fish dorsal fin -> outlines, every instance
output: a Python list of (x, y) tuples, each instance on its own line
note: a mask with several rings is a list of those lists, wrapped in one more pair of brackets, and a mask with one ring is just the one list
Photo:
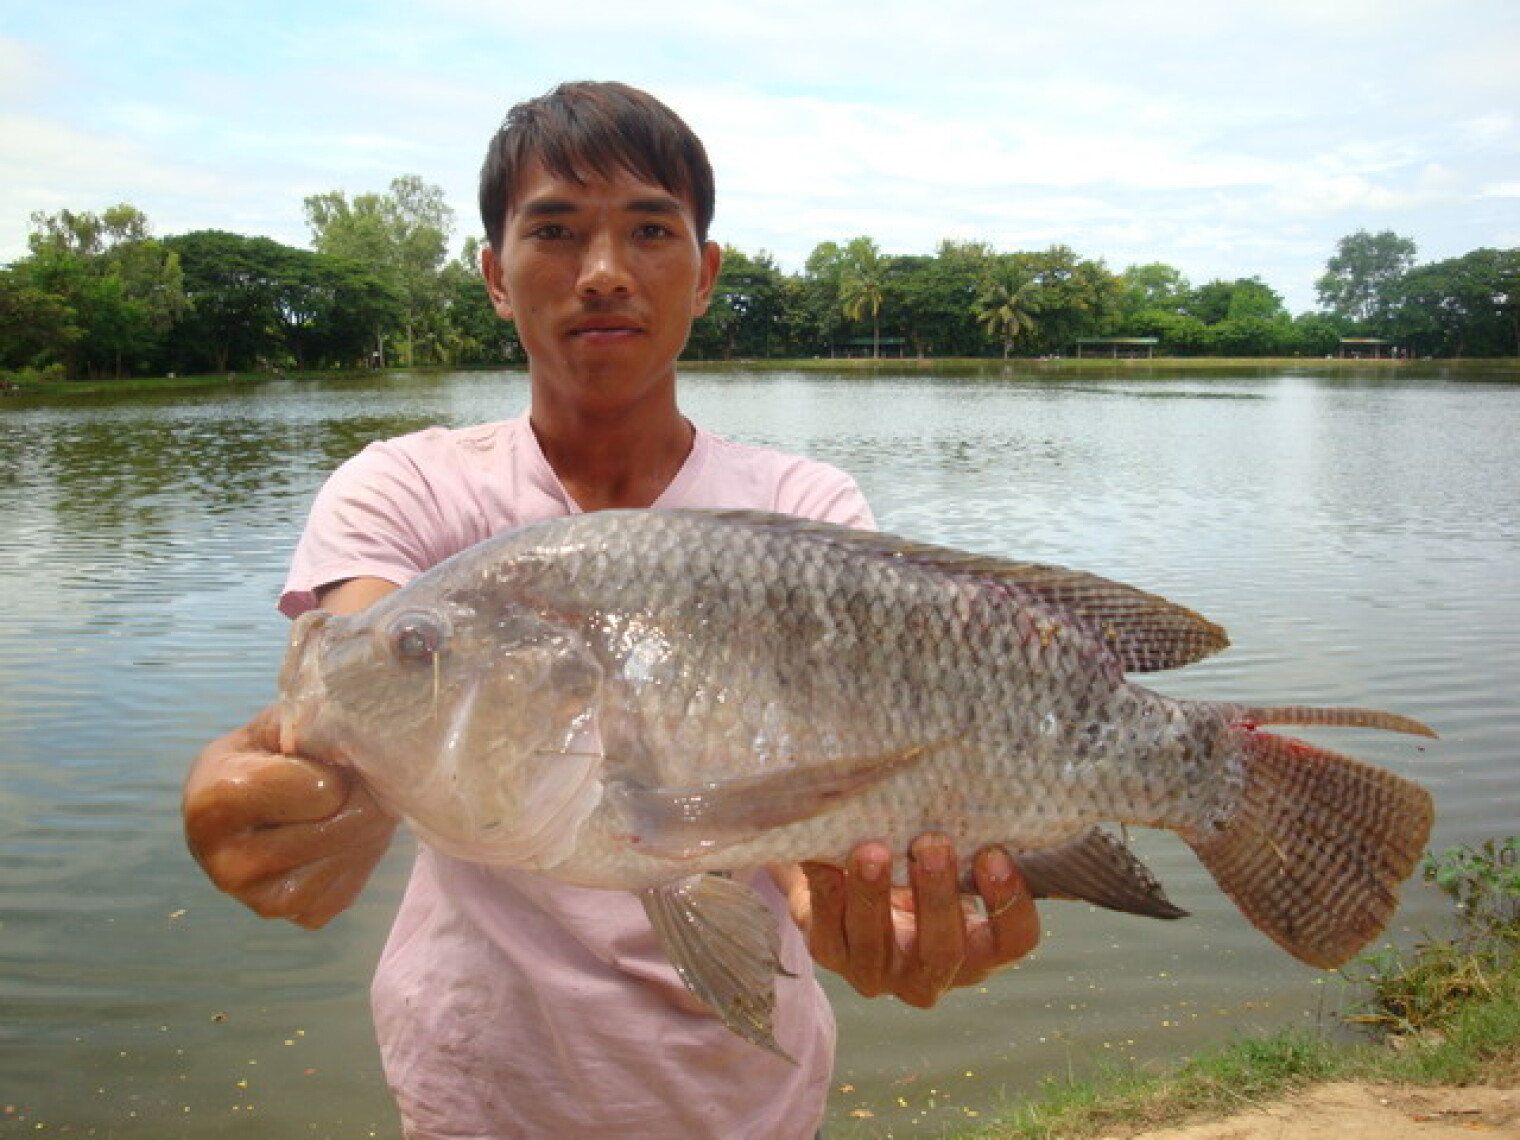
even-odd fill
[(1096, 575), (1053, 565), (1010, 560), (908, 540), (888, 533), (867, 531), (783, 515), (751, 511), (684, 511), (719, 521), (802, 536), (862, 555), (878, 557), (954, 577), (984, 581), (988, 587), (1027, 597), (1084, 627), (1108, 644), (1126, 672), (1151, 672), (1184, 666), (1224, 649), (1230, 643), (1225, 630), (1190, 609), (1134, 587)]

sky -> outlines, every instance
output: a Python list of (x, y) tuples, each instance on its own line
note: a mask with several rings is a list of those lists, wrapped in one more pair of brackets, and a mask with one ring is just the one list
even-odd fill
[(1486, 247), (1520, 247), (1520, 3), (1510, 0), (668, 0), (562, 2), (510, 0), (194, 0), (0, 0), (0, 264), (25, 256), (32, 212), (99, 211), (124, 201), (143, 211), (159, 236), (213, 228), (308, 246), (302, 199), (314, 193), (384, 191), (395, 177), (412, 173), (442, 188), (456, 215), (454, 248), (480, 229), (474, 187), (486, 143), (510, 106), (568, 79), (621, 79), (660, 96), (703, 137), (718, 176), (716, 239), (798, 272), (817, 243), (870, 235), (887, 254), (933, 254), (943, 239), (983, 241), (1004, 252), (1064, 245), (1113, 269), (1163, 261), (1193, 282), (1260, 276), (1296, 313), (1317, 307), (1314, 283), (1344, 235), (1390, 230), (1415, 241), (1422, 264)]

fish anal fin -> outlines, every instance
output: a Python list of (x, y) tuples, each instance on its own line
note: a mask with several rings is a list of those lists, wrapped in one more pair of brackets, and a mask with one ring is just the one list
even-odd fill
[(1033, 895), (1038, 898), (1077, 899), (1117, 911), (1164, 919), (1177, 919), (1188, 913), (1169, 902), (1160, 884), (1123, 841), (1107, 831), (1094, 827), (1057, 846), (1017, 851), (1013, 857)]
[(1413, 872), (1426, 844), (1433, 821), (1432, 798), (1423, 788), (1401, 777), (1315, 745), (1238, 726), (1231, 730), (1239, 740), (1243, 785), (1233, 814), (1186, 838), (1217, 882), (1253, 924), (1306, 964), (1328, 969), (1345, 963), (1386, 927), (1398, 905), (1400, 884)]
[(891, 753), (781, 768), (755, 776), (682, 787), (648, 787), (626, 779), (607, 782), (607, 798), (619, 811), (630, 842), (642, 853), (668, 859), (685, 859), (729, 846), (767, 830), (810, 819), (838, 807), (852, 795), (918, 763), (934, 746), (918, 745)]
[(780, 964), (776, 917), (757, 892), (742, 882), (724, 876), (701, 874), (639, 892), (644, 908), (673, 966), (689, 990), (737, 1035), (794, 1064), (794, 1060), (780, 1046), (774, 1037), (775, 980), (778, 975), (791, 976)]

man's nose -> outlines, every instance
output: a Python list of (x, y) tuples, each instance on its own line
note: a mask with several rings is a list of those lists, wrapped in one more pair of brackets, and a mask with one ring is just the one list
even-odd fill
[(607, 296), (630, 292), (631, 280), (625, 252), (611, 234), (598, 234), (587, 243), (577, 290), (583, 296)]

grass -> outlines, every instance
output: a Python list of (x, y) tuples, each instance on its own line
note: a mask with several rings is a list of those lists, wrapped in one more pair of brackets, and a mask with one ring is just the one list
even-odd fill
[(996, 1123), (961, 1135), (968, 1140), (1069, 1140), (1142, 1131), (1195, 1119), (1223, 1117), (1324, 1081), (1355, 1080), (1422, 1085), (1459, 1085), (1520, 1081), (1520, 857), (1520, 838), (1453, 849), (1427, 857), (1423, 873), (1456, 903), (1455, 931), (1448, 937), (1428, 941), (1405, 953), (1387, 952), (1357, 960), (1346, 976), (1363, 998), (1351, 1020), (1367, 1030), (1362, 1039), (1347, 1045), (1301, 1029), (1243, 1038), (1202, 1054), (1162, 1075), (1142, 1075), (1114, 1069), (1082, 1082), (1049, 1082), (1040, 1097), (1010, 1110)]
[(1049, 1083), (1040, 1097), (1011, 1110), (998, 1122), (963, 1136), (991, 1140), (1069, 1140), (1175, 1125), (1191, 1119), (1223, 1117), (1268, 1102), (1314, 1084), (1343, 1079), (1422, 1085), (1463, 1085), (1520, 1078), (1520, 986), (1512, 971), (1488, 991), (1457, 1004), (1449, 1018), (1415, 1036), (1398, 1035), (1348, 1046), (1305, 1030), (1286, 1030), (1267, 1036), (1242, 1038), (1196, 1056), (1165, 1075), (1144, 1075), (1111, 1070), (1086, 1081)]
[(267, 381), (271, 377), (258, 373), (231, 373), (185, 376), (102, 378), (69, 380), (55, 373), (28, 372), (8, 374), (9, 394), (33, 396), (91, 396), (103, 394), (147, 394), (163, 392), (188, 392), (251, 386)]
[(992, 1140), (1070, 1140), (1107, 1134), (1118, 1128), (1142, 1130), (1198, 1117), (1226, 1116), (1299, 1087), (1343, 1075), (1344, 1049), (1305, 1031), (1285, 1031), (1268, 1036), (1244, 1038), (1201, 1054), (1166, 1074), (1146, 1075), (1111, 1069), (1083, 1082), (1049, 1082), (1041, 1096), (1010, 1111), (1003, 1119), (978, 1132), (965, 1134)]

